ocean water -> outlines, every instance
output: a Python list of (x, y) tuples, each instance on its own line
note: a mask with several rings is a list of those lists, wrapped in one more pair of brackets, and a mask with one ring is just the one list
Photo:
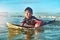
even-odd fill
[[(22, 17), (11, 17), (11, 16), (8, 16), (8, 17), (0, 17), (2, 19), (0, 20), (0, 40), (60, 40), (60, 18), (56, 18), (56, 22), (51, 24), (48, 24), (41, 27), (40, 29), (43, 29), (41, 31), (36, 31), (34, 30), (34, 33), (32, 32), (32, 30), (28, 30), (27, 34), (26, 32), (23, 32), (23, 33), (17, 33), (17, 32), (15, 32), (16, 30), (13, 29), (8, 29), (8, 28), (6, 24), (7, 22), (14, 23), (14, 24), (17, 24), (20, 25), (21, 22), (22, 22), (23, 18)], [(47, 22), (51, 20), (54, 20), (52, 18), (39, 18), (39, 19)], [(30, 33), (29, 32), (30, 31)], [(19, 31), (18, 32), (19, 32)], [(31, 33), (31, 34), (30, 34)], [(28, 36), (28, 37), (27, 37)]]

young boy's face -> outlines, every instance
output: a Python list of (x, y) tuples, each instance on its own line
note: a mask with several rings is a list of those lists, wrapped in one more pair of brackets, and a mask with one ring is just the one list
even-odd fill
[(28, 10), (26, 10), (25, 13), (25, 17), (29, 19), (32, 15), (32, 13)]

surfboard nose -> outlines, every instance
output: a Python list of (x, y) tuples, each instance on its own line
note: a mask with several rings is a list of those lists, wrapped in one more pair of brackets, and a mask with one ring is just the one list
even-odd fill
[(23, 27), (20, 27), (8, 22), (6, 23), (9, 29), (10, 28), (19, 29), (23, 29)]

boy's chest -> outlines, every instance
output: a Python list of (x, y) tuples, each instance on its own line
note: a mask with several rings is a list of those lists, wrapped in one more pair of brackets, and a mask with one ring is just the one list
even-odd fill
[(34, 19), (28, 19), (30, 20), (26, 20), (26, 24), (30, 25), (34, 25), (35, 23)]

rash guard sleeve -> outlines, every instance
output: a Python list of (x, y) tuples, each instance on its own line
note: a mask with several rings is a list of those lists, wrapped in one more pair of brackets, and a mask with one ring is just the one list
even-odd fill
[(26, 21), (24, 18), (22, 22), (21, 22), (20, 26), (25, 26), (23, 25), (27, 22)]
[(40, 27), (43, 23), (43, 21), (39, 20), (35, 20), (35, 27)]

